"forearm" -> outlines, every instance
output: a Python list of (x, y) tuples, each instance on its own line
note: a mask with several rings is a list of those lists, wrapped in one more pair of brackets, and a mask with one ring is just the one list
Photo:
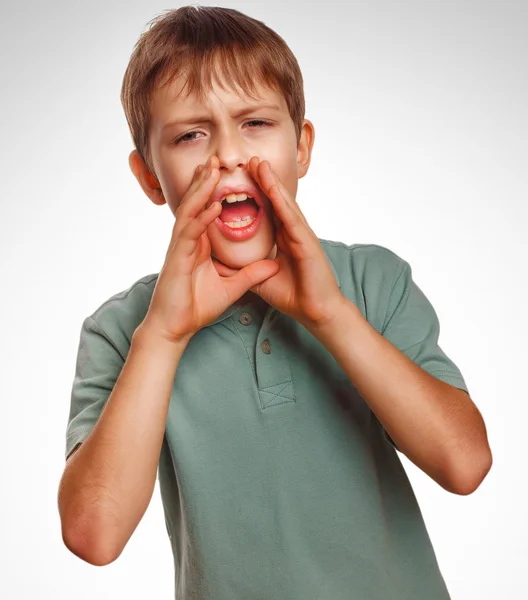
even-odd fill
[(444, 488), (454, 493), (470, 487), (472, 483), (485, 475), (487, 458), (487, 442), (484, 423), (478, 410), (468, 395), (435, 378), (417, 365), (373, 328), (363, 316), (357, 306), (346, 300), (340, 313), (333, 323), (311, 331), (334, 357), (400, 450), (415, 464)]
[(143, 516), (153, 494), (170, 399), (176, 370), (187, 343), (176, 344), (161, 339), (140, 326), (134, 334), (126, 361), (98, 421), (87, 439), (68, 461), (60, 484), (59, 505), (64, 540), (70, 549), (89, 562), (107, 564), (119, 556)]

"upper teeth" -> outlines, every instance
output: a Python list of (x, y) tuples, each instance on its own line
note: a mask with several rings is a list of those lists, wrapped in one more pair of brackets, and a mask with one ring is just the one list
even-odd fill
[(225, 196), (224, 200), (225, 200), (229, 203), (233, 203), (243, 201), (251, 197), (246, 194), (247, 193), (243, 193), (235, 194), (237, 193), (233, 193), (226, 196)]

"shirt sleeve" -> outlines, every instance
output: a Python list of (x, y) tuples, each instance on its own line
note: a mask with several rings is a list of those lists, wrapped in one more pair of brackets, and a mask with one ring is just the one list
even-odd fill
[[(426, 372), (438, 379), (469, 393), (468, 389), (459, 368), (446, 354), (439, 345), (440, 326), (437, 314), (431, 303), (413, 279), (411, 266), (401, 258), (401, 263), (395, 275), (395, 279), (391, 289), (386, 314), (381, 334)], [(398, 448), (386, 431), (382, 428), (386, 438), (393, 446)]]
[(125, 359), (108, 336), (98, 325), (92, 317), (87, 317), (82, 324), (76, 364), (75, 375), (72, 387), (70, 410), (66, 433), (66, 450), (65, 455), (67, 459), (76, 446), (87, 438), (97, 421), (124, 365)]

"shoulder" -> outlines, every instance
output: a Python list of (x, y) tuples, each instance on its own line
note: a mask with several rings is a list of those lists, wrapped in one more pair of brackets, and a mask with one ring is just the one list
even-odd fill
[(115, 293), (99, 305), (83, 322), (83, 329), (89, 329), (105, 337), (115, 345), (117, 349), (127, 351), (134, 331), (143, 320), (148, 310), (159, 273), (144, 275), (125, 289)]
[(379, 332), (382, 328), (389, 302), (390, 297), (396, 281), (409, 266), (407, 262), (391, 249), (378, 244), (347, 244), (343, 242), (323, 239), (319, 238), (323, 250), (332, 267), (342, 293), (359, 307), (365, 317)]
[(368, 277), (372, 282), (378, 279), (393, 278), (400, 275), (405, 268), (409, 266), (407, 262), (392, 250), (378, 244), (347, 244), (340, 242), (318, 238), (326, 255), (333, 263), (340, 277), (347, 279), (347, 274), (356, 278), (363, 278)]

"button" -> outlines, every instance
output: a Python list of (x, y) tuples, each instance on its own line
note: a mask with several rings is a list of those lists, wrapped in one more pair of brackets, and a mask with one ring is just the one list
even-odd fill
[(252, 320), (252, 318), (251, 314), (247, 312), (243, 312), (240, 316), (239, 319), (240, 323), (244, 325), (248, 325), (251, 324)]
[(271, 345), (268, 339), (266, 339), (262, 342), (261, 347), (262, 351), (266, 354), (270, 354), (271, 350)]

